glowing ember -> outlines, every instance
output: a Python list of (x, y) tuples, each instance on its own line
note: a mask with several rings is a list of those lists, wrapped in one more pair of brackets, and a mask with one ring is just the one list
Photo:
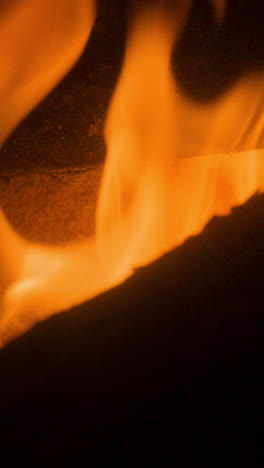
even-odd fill
[[(121, 282), (131, 274), (136, 266), (146, 264), (200, 231), (214, 214), (229, 214), (232, 206), (243, 203), (257, 191), (264, 190), (263, 150), (251, 150), (259, 146), (263, 130), (262, 102), (263, 98), (263, 76), (253, 74), (241, 77), (240, 81), (213, 104), (197, 105), (182, 95), (170, 68), (172, 49), (181, 32), (192, 1), (173, 2), (157, 0), (151, 3), (137, 2), (137, 10), (130, 27), (126, 53), (122, 71), (110, 108), (105, 131), (108, 151), (97, 208), (96, 223), (96, 235), (88, 240), (55, 247), (47, 247), (27, 242), (16, 234), (2, 214), (0, 219), (2, 312), (0, 326), (0, 337), (2, 344), (27, 330), (35, 323), (79, 303)], [(0, 86), (0, 113), (5, 116), (1, 130), (2, 141), (17, 123), (54, 85), (78, 57), (85, 43), (94, 18), (94, 3), (90, 0), (44, 0), (35, 5), (35, 0), (17, 0), (1, 12), (1, 39), (11, 46), (0, 53), (6, 74), (2, 76)], [(224, 2), (215, 1), (217, 18), (220, 23), (224, 15)], [(243, 148), (243, 152), (233, 153), (231, 148)]]

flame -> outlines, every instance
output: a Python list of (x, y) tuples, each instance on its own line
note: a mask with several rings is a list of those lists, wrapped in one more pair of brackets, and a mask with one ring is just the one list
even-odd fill
[(95, 5), (94, 0), (37, 0), (3, 0), (0, 6), (0, 40), (1, 48), (0, 57), (3, 73), (1, 73), (0, 84), (0, 118), (1, 122), (0, 135), (0, 142), (2, 143), (14, 127), (62, 78), (79, 57), (88, 38), (95, 16)]
[[(209, 104), (197, 104), (187, 99), (182, 93), (171, 70), (171, 56), (174, 45), (180, 35), (192, 1), (176, 2), (156, 0), (151, 3), (138, 3), (130, 25), (124, 64), (110, 107), (105, 129), (105, 136), (108, 150), (97, 207), (95, 235), (88, 240), (52, 247), (30, 243), (18, 236), (1, 213), (0, 220), (0, 255), (2, 268), (0, 280), (2, 303), (0, 326), (0, 337), (2, 345), (29, 329), (35, 323), (79, 303), (121, 282), (133, 273), (133, 269), (154, 260), (192, 235), (199, 233), (212, 216), (228, 214), (233, 206), (243, 203), (256, 192), (264, 189), (264, 151), (259, 149), (263, 140), (263, 75), (251, 73), (244, 76), (220, 98)], [(3, 40), (10, 40), (10, 48), (1, 59), (6, 65), (7, 75), (0, 80), (1, 90), (0, 112), (7, 116), (1, 132), (3, 140), (14, 126), (61, 77), (78, 57), (89, 34), (95, 14), (94, 2), (85, 0), (46, 0), (38, 3), (38, 13), (34, 5), (35, 0), (9, 2), (1, 17), (4, 27)], [(225, 2), (215, 1), (217, 18), (220, 22), (224, 14)], [(31, 41), (36, 37), (41, 42), (37, 45)], [(51, 29), (51, 37), (47, 38), (47, 32)]]
[(211, 0), (213, 4), (215, 10), (215, 14), (217, 22), (220, 24), (222, 23), (225, 14), (226, 8), (226, 1), (228, 0)]

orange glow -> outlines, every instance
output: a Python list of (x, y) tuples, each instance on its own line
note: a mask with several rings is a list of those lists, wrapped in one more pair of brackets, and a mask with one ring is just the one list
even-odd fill
[[(264, 150), (256, 149), (263, 145), (264, 116), (262, 110), (264, 96), (263, 75), (245, 75), (222, 97), (209, 104), (195, 104), (181, 94), (171, 70), (171, 55), (192, 1), (174, 2), (156, 0), (151, 7), (143, 7), (141, 2), (130, 26), (126, 53), (120, 78), (110, 106), (105, 131), (107, 155), (97, 207), (95, 236), (88, 240), (55, 247), (47, 247), (30, 243), (20, 238), (9, 225), (2, 213), (0, 220), (0, 247), (2, 308), (0, 326), (0, 341), (4, 344), (52, 314), (68, 309), (121, 282), (130, 275), (135, 267), (146, 264), (183, 242), (189, 236), (199, 233), (212, 216), (228, 214), (233, 206), (243, 203), (257, 191), (262, 191), (264, 186)], [(91, 28), (94, 15), (94, 3), (87, 0), (43, 0), (41, 13), (36, 17), (39, 24), (35, 25), (34, 0), (13, 2), (18, 6), (2, 15), (7, 34), (12, 38), (10, 49), (1, 60), (8, 64), (12, 58), (11, 75), (0, 80), (1, 90), (0, 113), (8, 116), (6, 128), (2, 129), (4, 139), (14, 126), (58, 80), (78, 57)], [(52, 39), (42, 39), (38, 53), (32, 45), (32, 37), (39, 38), (39, 31), (49, 31), (56, 12), (58, 16), (51, 31), (56, 35), (58, 46), (49, 57)], [(218, 21), (224, 16), (224, 2), (215, 1)], [(25, 26), (14, 36), (17, 23)], [(25, 67), (21, 73), (20, 59)]]

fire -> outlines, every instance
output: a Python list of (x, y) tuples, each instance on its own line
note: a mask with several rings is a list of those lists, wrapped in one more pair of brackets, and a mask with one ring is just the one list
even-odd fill
[[(150, 262), (181, 243), (190, 236), (199, 233), (212, 216), (228, 214), (233, 206), (243, 203), (256, 192), (264, 189), (263, 150), (256, 149), (262, 144), (264, 118), (262, 113), (263, 93), (263, 77), (252, 73), (244, 76), (220, 98), (209, 104), (197, 104), (184, 97), (171, 70), (171, 57), (173, 48), (180, 35), (192, 1), (175, 2), (156, 0), (151, 2), (138, 2), (130, 25), (124, 64), (110, 107), (105, 129), (107, 155), (97, 207), (95, 235), (84, 241), (48, 247), (28, 242), (17, 235), (2, 213), (0, 220), (0, 254), (2, 270), (0, 276), (2, 310), (0, 324), (0, 341), (4, 344), (30, 328), (37, 322), (80, 303), (125, 280), (135, 268)], [(35, 6), (35, 0), (16, 0), (0, 11), (2, 30), (0, 40), (10, 45), (1, 52), (1, 60), (7, 73), (0, 80), (0, 103), (2, 142), (14, 127), (61, 78), (78, 57), (88, 37), (95, 15), (95, 6), (93, 0), (42, 0)], [(224, 15), (224, 2), (215, 1), (217, 21), (221, 22)]]

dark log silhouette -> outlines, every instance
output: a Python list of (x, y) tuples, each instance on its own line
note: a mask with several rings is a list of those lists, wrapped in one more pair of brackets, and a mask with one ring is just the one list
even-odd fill
[(262, 464), (263, 368), (264, 347), (263, 343), (264, 197), (256, 195), (243, 206), (234, 209), (231, 216), (213, 219), (199, 236), (188, 239), (183, 245), (147, 267), (140, 269), (125, 283), (70, 311), (59, 314), (36, 326), (28, 333), (1, 350), (0, 355), (1, 397), (1, 458), (4, 466), (59, 466), (87, 464), (122, 462), (124, 467), (134, 459), (138, 462), (159, 462), (164, 466), (170, 462), (180, 462), (179, 466), (193, 466), (197, 463), (235, 460), (237, 466), (258, 466)]

